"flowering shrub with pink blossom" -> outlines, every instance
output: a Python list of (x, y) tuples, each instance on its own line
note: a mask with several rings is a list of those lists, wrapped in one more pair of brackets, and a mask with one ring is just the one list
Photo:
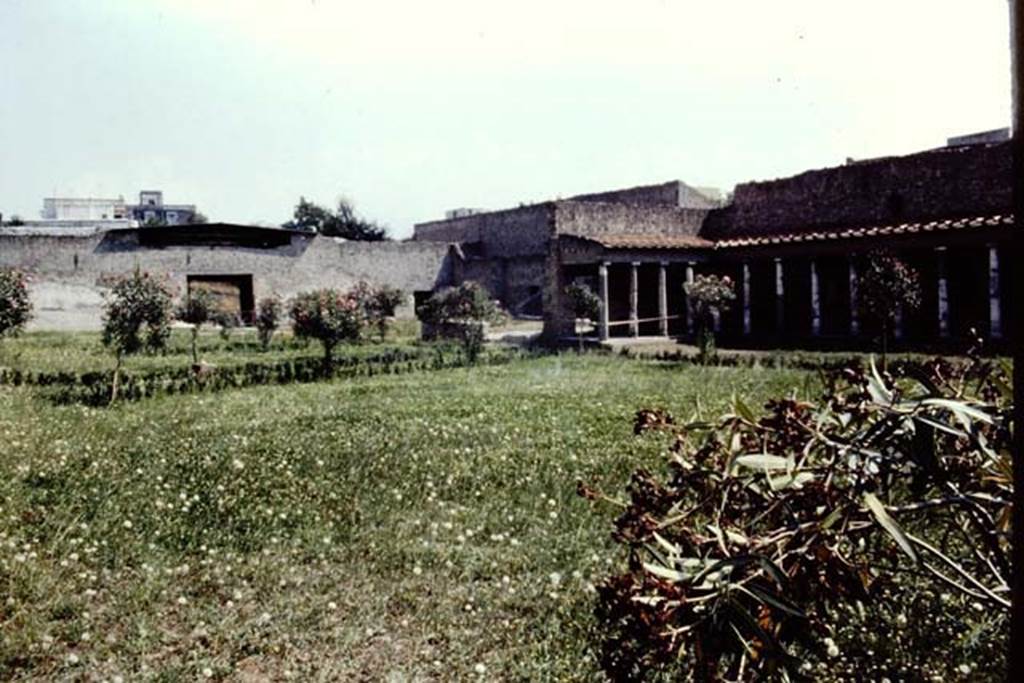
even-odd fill
[(338, 344), (347, 341), (354, 341), (360, 338), (364, 318), (362, 306), (355, 296), (332, 289), (322, 289), (301, 293), (292, 301), (289, 312), (294, 335), (301, 339), (315, 339), (322, 344), (324, 352), (324, 364), (325, 372), (329, 372), (333, 364), (333, 351)]
[(425, 325), (424, 336), (431, 339), (436, 336), (454, 338), (459, 340), (467, 357), (471, 362), (475, 361), (482, 349), (485, 337), (485, 325), (501, 320), (505, 316), (496, 302), (492, 300), (486, 290), (476, 282), (467, 282), (458, 286), (442, 289), (432, 295), (428, 301), (417, 310), (418, 316)]
[(0, 337), (15, 334), (24, 326), (31, 317), (32, 306), (29, 298), (26, 275), (22, 271), (0, 267)]

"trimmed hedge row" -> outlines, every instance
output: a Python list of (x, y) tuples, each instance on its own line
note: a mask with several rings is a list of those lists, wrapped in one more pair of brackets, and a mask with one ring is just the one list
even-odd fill
[[(206, 367), (198, 373), (187, 367), (133, 373), (122, 371), (118, 399), (132, 401), (162, 395), (218, 391), (260, 385), (318, 381), (326, 378), (322, 357), (303, 357), (272, 362), (251, 362), (239, 365)], [(462, 353), (453, 348), (421, 347), (407, 350), (394, 350), (362, 357), (343, 357), (335, 361), (330, 378), (342, 378), (395, 374), (463, 367), (469, 364)], [(25, 372), (9, 368), (0, 368), (0, 384), (42, 387), (44, 396), (57, 404), (107, 405), (110, 401), (113, 371), (73, 372)], [(488, 353), (477, 361), (480, 365), (497, 365), (537, 354), (516, 347)]]

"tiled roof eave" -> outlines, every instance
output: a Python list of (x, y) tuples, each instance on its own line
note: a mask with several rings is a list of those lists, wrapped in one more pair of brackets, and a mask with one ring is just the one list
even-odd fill
[(829, 231), (792, 233), (740, 237), (713, 241), (713, 249), (723, 249), (782, 244), (797, 242), (819, 242), (870, 237), (896, 235), (910, 235), (943, 231), (990, 227), (1008, 227), (1014, 224), (1013, 214), (996, 214), (992, 215), (889, 225), (869, 226), (861, 226)]

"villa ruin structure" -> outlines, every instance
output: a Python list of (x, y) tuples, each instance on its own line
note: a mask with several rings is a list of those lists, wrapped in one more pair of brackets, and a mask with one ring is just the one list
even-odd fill
[(737, 346), (851, 348), (869, 344), (876, 331), (857, 313), (858, 257), (878, 248), (896, 252), (921, 274), (923, 301), (919, 309), (900, 312), (895, 332), (898, 343), (915, 348), (951, 348), (965, 344), (972, 330), (999, 346), (1010, 338), (1007, 245), (1013, 227), (1010, 144), (1002, 134), (954, 138), (944, 147), (903, 156), (856, 161), (775, 180), (739, 184), (728, 199), (679, 181), (585, 195), (495, 211), (459, 208), (440, 220), (416, 224), (411, 241), (364, 243), (278, 229), (220, 223), (108, 229), (0, 228), (0, 264), (29, 270), (38, 327), (98, 327), (103, 293), (112, 278), (138, 267), (168, 279), (181, 292), (205, 282), (228, 293), (243, 320), (251, 314), (255, 299), (272, 294), (285, 298), (310, 288), (351, 286), (360, 280), (399, 287), (409, 295), (403, 316), (438, 287), (478, 281), (514, 315), (543, 318), (545, 339), (556, 342), (574, 333), (574, 321), (563, 294), (567, 283), (582, 280), (598, 294), (603, 304), (596, 328), (599, 338), (650, 337), (688, 338), (695, 329), (682, 284), (703, 273), (729, 275), (737, 284), (737, 301), (719, 319), (721, 340)]

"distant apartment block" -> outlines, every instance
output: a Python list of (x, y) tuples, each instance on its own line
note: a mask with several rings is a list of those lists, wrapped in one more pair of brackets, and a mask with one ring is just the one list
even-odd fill
[(45, 221), (95, 221), (118, 220), (129, 218), (124, 198), (120, 197), (116, 199), (90, 198), (71, 198), (51, 197), (43, 199), (43, 208), (41, 212), (41, 218)]
[(143, 226), (156, 224), (161, 225), (181, 225), (191, 223), (197, 212), (196, 206), (192, 204), (164, 204), (162, 191), (156, 190), (148, 190), (139, 192), (139, 204), (128, 207), (131, 217)]

